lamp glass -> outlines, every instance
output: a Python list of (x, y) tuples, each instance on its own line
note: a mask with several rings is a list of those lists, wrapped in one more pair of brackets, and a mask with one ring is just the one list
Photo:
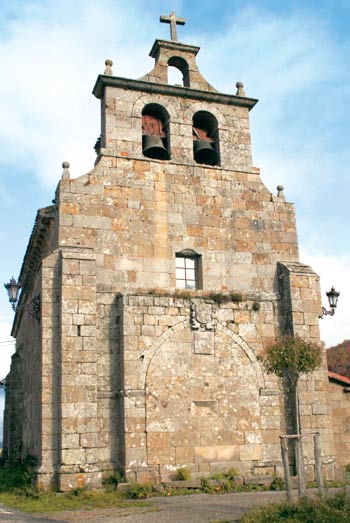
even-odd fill
[(16, 303), (18, 299), (18, 295), (20, 287), (20, 286), (16, 281), (14, 278), (11, 278), (10, 282), (4, 285), (8, 293), (10, 303)]
[(340, 294), (339, 292), (335, 291), (334, 287), (332, 286), (331, 290), (328, 292), (326, 294), (328, 298), (330, 307), (334, 309), (337, 305), (338, 298)]

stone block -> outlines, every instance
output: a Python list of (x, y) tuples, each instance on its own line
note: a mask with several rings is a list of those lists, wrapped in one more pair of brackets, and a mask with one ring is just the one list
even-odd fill
[(80, 434), (79, 437), (80, 438), (79, 443), (80, 447), (85, 448), (94, 448), (99, 446), (99, 436), (97, 432), (95, 433), (90, 433)]
[(217, 459), (219, 462), (226, 461), (231, 461), (238, 460), (240, 455), (240, 453), (239, 446), (235, 445), (231, 445), (229, 446), (217, 446)]
[(62, 464), (65, 465), (72, 465), (82, 463), (86, 462), (85, 461), (85, 451), (86, 450), (77, 448), (75, 449), (62, 449), (61, 454)]
[(206, 462), (217, 461), (217, 447), (215, 446), (198, 446), (194, 448), (195, 462)]
[(175, 450), (175, 462), (180, 465), (192, 463), (194, 462), (194, 456), (195, 456), (193, 447), (176, 447)]
[(243, 445), (239, 446), (239, 452), (240, 460), (245, 461), (254, 461), (261, 460), (262, 458), (262, 446), (260, 445), (249, 444), (247, 445)]
[(168, 434), (165, 432), (161, 432), (157, 433), (153, 432), (148, 432), (147, 435), (147, 444), (149, 448), (158, 449), (163, 449), (167, 447), (167, 440)]
[(168, 448), (161, 449), (148, 449), (148, 465), (156, 465), (160, 464), (169, 465), (175, 465), (176, 462), (175, 457), (175, 448)]

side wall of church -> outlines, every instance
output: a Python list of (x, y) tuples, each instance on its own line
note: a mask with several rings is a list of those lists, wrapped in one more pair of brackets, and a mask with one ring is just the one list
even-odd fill
[[(42, 369), (41, 348), (41, 326), (34, 315), (30, 304), (28, 308), (20, 311), (21, 316), (22, 328), (17, 337), (16, 352), (12, 358), (10, 373), (7, 380), (7, 391), (5, 421), (5, 453), (9, 462), (24, 461), (27, 457), (32, 456), (39, 460), (41, 453), (41, 440), (37, 436), (37, 429), (40, 425), (41, 413), (41, 394), (42, 386), (41, 373)], [(39, 270), (33, 286), (33, 295), (40, 295), (41, 274)]]
[(338, 468), (337, 473), (337, 479), (344, 481), (345, 467), (349, 466), (350, 460), (350, 388), (332, 379), (328, 383), (328, 393), (330, 401), (330, 406), (332, 418), (332, 423), (334, 438), (334, 445), (336, 460)]

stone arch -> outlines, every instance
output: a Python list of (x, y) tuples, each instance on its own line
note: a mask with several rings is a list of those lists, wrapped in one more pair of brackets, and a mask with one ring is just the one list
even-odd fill
[(168, 61), (168, 67), (174, 67), (179, 70), (182, 74), (183, 78), (183, 86), (186, 87), (190, 87), (189, 68), (187, 61), (183, 58), (179, 56), (172, 56)]
[(133, 105), (131, 114), (132, 118), (142, 118), (142, 112), (144, 107), (150, 104), (158, 104), (162, 105), (169, 115), (171, 123), (178, 119), (178, 114), (175, 103), (170, 102), (165, 105), (167, 106), (161, 104), (161, 96), (155, 95), (145, 93), (138, 98)]
[(262, 370), (262, 368), (253, 349), (248, 345), (248, 343), (243, 340), (243, 338), (224, 325), (219, 323), (217, 329), (219, 331), (224, 333), (231, 338), (234, 342), (246, 355), (248, 359), (249, 359), (256, 374), (258, 382), (261, 388), (265, 388), (265, 376)]
[(142, 111), (142, 148), (144, 156), (155, 159), (168, 160), (170, 157), (170, 119), (169, 114), (162, 104), (150, 103), (145, 105)]
[[(154, 357), (161, 346), (177, 333), (189, 326), (189, 320), (183, 320), (169, 329), (159, 336), (153, 345), (151, 351), (144, 357), (140, 371), (138, 382), (138, 389), (142, 390), (146, 388), (147, 373)], [(253, 349), (244, 341), (242, 337), (228, 328), (223, 324), (219, 323), (217, 327), (217, 332), (222, 332), (232, 339), (235, 344), (243, 351), (251, 363), (256, 374), (259, 385), (263, 388), (265, 387), (265, 377), (260, 364)]]
[[(145, 429), (148, 452), (148, 465), (159, 467), (160, 472), (165, 475), (183, 465), (193, 465), (200, 462), (214, 463), (222, 468), (245, 462), (245, 467), (249, 467), (252, 459), (262, 460), (261, 447), (262, 437), (260, 397), (260, 390), (264, 385), (264, 377), (254, 352), (242, 338), (223, 325), (216, 325), (216, 331), (192, 331), (188, 321), (184, 320), (162, 335), (157, 341), (144, 359), (144, 365), (140, 385), (145, 390)], [(196, 336), (215, 337), (214, 351), (196, 350)]]
[(222, 128), (226, 126), (226, 118), (224, 113), (217, 107), (212, 105), (212, 104), (201, 101), (197, 102), (193, 101), (190, 106), (186, 111), (184, 116), (184, 121), (188, 123), (188, 124), (192, 124), (193, 118), (195, 114), (201, 111), (206, 111), (213, 115), (216, 119), (218, 124), (218, 129)]
[(150, 352), (144, 355), (143, 361), (142, 363), (138, 380), (138, 389), (143, 390), (146, 388), (146, 384), (147, 374), (149, 368), (155, 355), (162, 345), (169, 340), (171, 336), (182, 330), (186, 328), (189, 324), (188, 320), (184, 320), (166, 331), (158, 337), (152, 347)]
[(202, 110), (194, 113), (192, 123), (193, 151), (195, 161), (200, 164), (215, 165), (220, 165), (220, 144), (218, 122), (215, 116), (211, 112)]

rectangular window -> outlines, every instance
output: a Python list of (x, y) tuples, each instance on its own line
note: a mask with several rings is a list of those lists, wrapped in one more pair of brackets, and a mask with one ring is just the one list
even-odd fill
[(176, 287), (180, 289), (199, 289), (198, 264), (198, 257), (190, 257), (178, 255), (176, 257)]

